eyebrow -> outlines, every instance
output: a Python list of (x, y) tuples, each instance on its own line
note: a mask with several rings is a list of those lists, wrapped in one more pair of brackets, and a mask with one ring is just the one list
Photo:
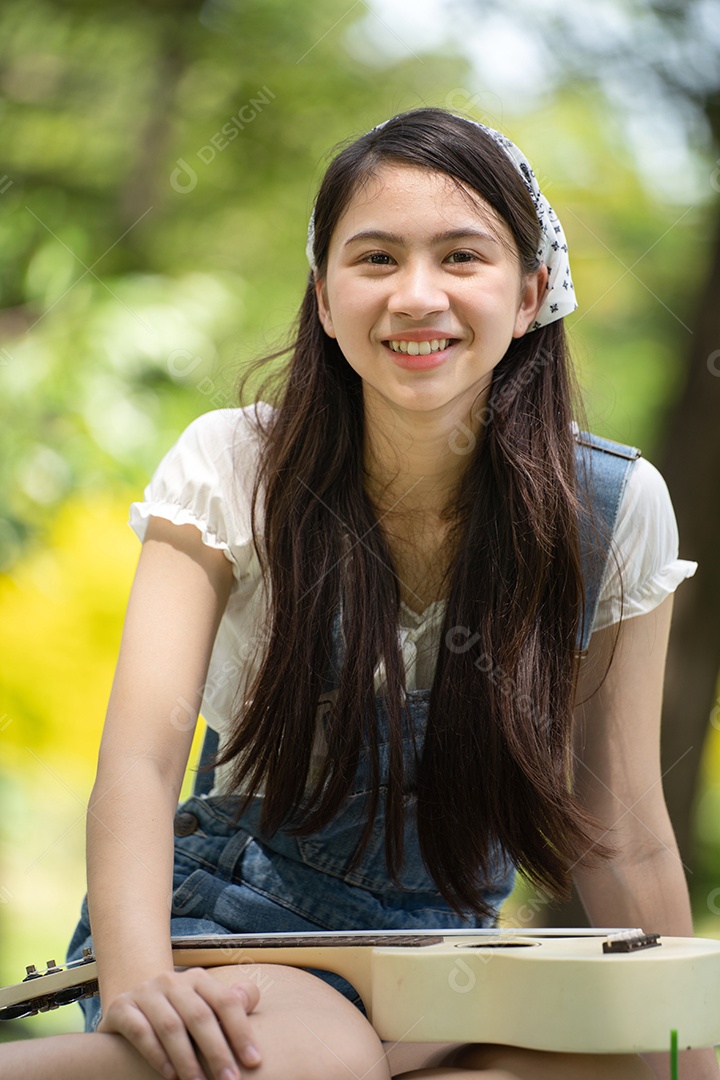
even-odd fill
[[(496, 237), (484, 230), (463, 227), (449, 230), (434, 235), (431, 240), (432, 244), (437, 244), (470, 238), (498, 243)], [(408, 246), (405, 238), (398, 234), (380, 230), (362, 230), (353, 235), (345, 242), (345, 246), (362, 241), (370, 241), (383, 242), (400, 246)]]

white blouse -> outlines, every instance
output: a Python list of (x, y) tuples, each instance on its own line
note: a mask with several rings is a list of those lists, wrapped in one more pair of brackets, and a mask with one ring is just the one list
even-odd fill
[[(250, 528), (250, 506), (259, 448), (253, 405), (245, 409), (222, 409), (205, 413), (192, 422), (161, 461), (144, 493), (144, 501), (131, 504), (129, 523), (142, 542), (150, 516), (158, 516), (179, 524), (191, 523), (199, 529), (205, 544), (223, 551), (233, 568), (234, 584), (218, 630), (203, 691), (201, 712), (209, 726), (226, 735), (239, 696), (259, 660), (264, 642), (266, 599)], [(641, 456), (631, 470), (618, 516), (614, 537), (623, 583), (622, 611), (616, 561), (609, 558), (592, 632), (652, 610), (686, 578), (694, 574), (698, 564), (678, 559), (678, 528), (667, 487), (659, 471)], [(405, 665), (407, 690), (430, 688), (436, 661), (446, 600), (431, 604), (419, 615), (402, 602), (399, 629)], [(268, 416), (272, 406), (261, 404), (256, 407), (262, 418)], [(382, 682), (382, 670), (376, 671), (376, 689)]]

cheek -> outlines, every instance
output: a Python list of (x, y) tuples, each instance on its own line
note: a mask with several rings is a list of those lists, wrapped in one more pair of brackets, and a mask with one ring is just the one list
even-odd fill
[(355, 286), (341, 289), (337, 288), (329, 293), (328, 308), (330, 312), (336, 337), (351, 340), (356, 340), (366, 335), (377, 319), (382, 306), (374, 292), (369, 294), (360, 287)]

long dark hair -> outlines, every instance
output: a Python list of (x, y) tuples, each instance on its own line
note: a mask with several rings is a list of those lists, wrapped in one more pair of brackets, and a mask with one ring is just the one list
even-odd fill
[[(576, 635), (585, 610), (580, 558), (572, 417), (575, 403), (562, 320), (515, 339), (494, 371), (481, 437), (470, 454), (451, 509), (452, 535), (445, 575), (447, 607), (417, 775), (417, 825), (422, 856), (439, 892), (458, 913), (489, 914), (482, 891), (498, 845), (531, 880), (553, 895), (567, 895), (571, 867), (580, 859), (609, 854), (596, 841), (595, 824), (572, 795), (571, 730), (576, 674)], [(358, 859), (369, 839), (381, 795), (376, 741), (374, 673), (381, 659), (385, 663), (390, 765), (385, 800), (385, 848), (389, 877), (396, 882), (403, 858), (403, 728), (407, 721), (404, 669), (398, 640), (399, 586), (387, 540), (370, 499), (363, 464), (364, 422), (361, 380), (320, 324), (312, 274), (300, 310), (296, 337), (277, 406), (263, 429), (261, 465), (255, 489), (253, 531), (268, 589), (268, 645), (219, 761), (233, 762), (233, 783), (245, 793), (241, 806), (264, 784), (262, 827), (269, 835), (281, 827), (306, 836), (330, 822), (349, 792), (361, 752), (369, 752), (374, 776), (366, 826), (357, 848)], [(427, 108), (400, 115), (349, 145), (331, 161), (315, 206), (314, 259), (322, 279), (333, 229), (359, 186), (388, 163), (404, 163), (445, 174), (484, 198), (507, 224), (518, 248), (522, 273), (538, 269), (539, 222), (525, 184), (501, 148), (480, 128), (442, 110)], [(317, 782), (308, 781), (317, 710), (331, 659), (333, 615), (341, 610), (345, 654), (333, 709), (326, 719), (327, 756)], [(361, 537), (348, 559), (343, 540)]]

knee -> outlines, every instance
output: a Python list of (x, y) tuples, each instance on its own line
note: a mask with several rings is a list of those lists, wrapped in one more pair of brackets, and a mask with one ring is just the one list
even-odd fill
[[(262, 988), (259, 1002), (248, 1018), (263, 1060), (258, 1067), (242, 1073), (253, 1080), (388, 1080), (391, 1075), (382, 1043), (368, 1021), (359, 1010), (335, 990), (309, 972), (280, 965), (258, 965), (252, 975)], [(237, 969), (215, 969), (219, 977), (226, 981), (238, 981)]]
[(366, 1020), (361, 1024), (353, 1025), (351, 1029), (338, 1027), (332, 1033), (323, 1025), (303, 1025), (305, 1032), (298, 1038), (296, 1051), (291, 1071), (286, 1069), (281, 1073), (284, 1080), (340, 1080), (390, 1080), (391, 1074), (381, 1041)]
[(252, 1080), (360, 1080), (390, 1080), (391, 1073), (380, 1041), (368, 1023), (368, 1033), (361, 1029), (333, 1028), (324, 1025), (322, 1017), (288, 1016), (277, 1039), (268, 1036), (267, 1030), (256, 1041), (261, 1053), (261, 1063), (251, 1070), (242, 1070), (242, 1076)]

